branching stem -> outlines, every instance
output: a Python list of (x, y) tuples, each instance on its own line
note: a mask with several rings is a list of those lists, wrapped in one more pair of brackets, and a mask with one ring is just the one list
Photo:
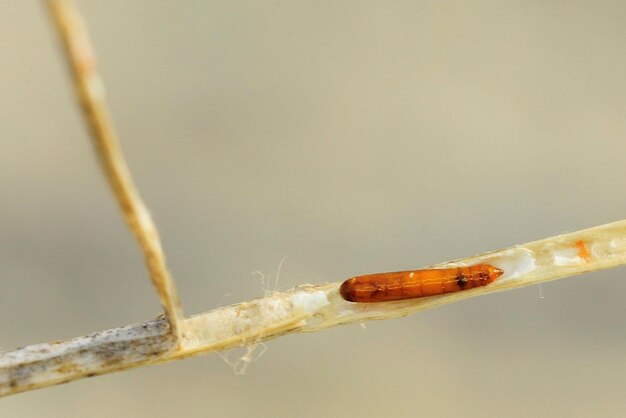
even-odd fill
[(626, 220), (621, 221), (433, 266), (431, 268), (490, 264), (503, 270), (504, 274), (488, 286), (437, 296), (383, 303), (350, 303), (342, 299), (338, 293), (339, 283), (316, 285), (303, 285), (286, 292), (270, 294), (255, 300), (217, 309), (183, 319), (174, 283), (168, 272), (156, 227), (135, 188), (119, 147), (114, 129), (106, 108), (103, 85), (96, 70), (95, 59), (83, 24), (76, 11), (65, 0), (48, 0), (56, 24), (59, 29), (84, 113), (90, 127), (102, 165), (127, 222), (140, 244), (152, 279), (165, 310), (165, 316), (147, 322), (99, 332), (65, 341), (33, 345), (0, 354), (0, 397), (92, 376), (150, 364), (162, 363), (203, 353), (227, 350), (235, 347), (248, 346), (292, 332), (314, 332), (338, 325), (394, 318), (473, 297), (549, 281), (626, 264)]
[(167, 322), (161, 319), (96, 333), (67, 341), (34, 345), (0, 354), (0, 396), (7, 395), (100, 374), (151, 364), (162, 363), (207, 352), (221, 351), (254, 344), (292, 332), (314, 332), (338, 325), (395, 318), (473, 297), (535, 284), (626, 264), (626, 220), (617, 222), (450, 262), (430, 267), (446, 267), (489, 263), (504, 270), (504, 275), (488, 286), (438, 296), (394, 302), (364, 304), (346, 302), (338, 294), (339, 283), (316, 285), (303, 285), (286, 292), (269, 294), (265, 297), (192, 316), (184, 320), (185, 333), (179, 350), (172, 350), (173, 338), (167, 331)]

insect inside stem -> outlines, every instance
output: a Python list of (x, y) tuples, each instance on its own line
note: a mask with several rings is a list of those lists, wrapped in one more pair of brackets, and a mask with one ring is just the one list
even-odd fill
[(478, 264), (473, 266), (438, 269), (426, 269), (364, 275), (351, 278), (345, 281), (340, 288), (340, 294), (346, 300), (352, 302), (383, 302), (431, 296), (460, 291), (490, 284), (504, 273), (501, 269), (487, 264)]

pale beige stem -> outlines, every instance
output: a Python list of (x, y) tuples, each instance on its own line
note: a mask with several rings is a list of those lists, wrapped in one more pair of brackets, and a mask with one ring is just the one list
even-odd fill
[(166, 266), (164, 254), (156, 227), (145, 205), (138, 194), (118, 143), (117, 135), (107, 109), (103, 83), (97, 71), (95, 55), (84, 24), (79, 14), (69, 1), (59, 0), (48, 1), (53, 18), (62, 40), (66, 57), (72, 72), (79, 100), (96, 146), (98, 156), (127, 223), (138, 241), (143, 253), (153, 283), (157, 291), (172, 333), (178, 342), (182, 335), (181, 324), (182, 314), (175, 285)]
[(0, 396), (8, 395), (91, 376), (149, 364), (162, 363), (206, 352), (227, 350), (236, 347), (247, 346), (291, 332), (316, 332), (331, 326), (400, 317), (420, 311), (477, 296), (535, 284), (626, 264), (626, 220), (617, 222), (450, 262), (430, 267), (443, 267), (490, 263), (502, 269), (505, 273), (490, 285), (438, 296), (394, 302), (364, 304), (345, 302), (338, 293), (339, 283), (300, 286), (295, 289), (193, 316), (184, 320), (185, 333), (179, 350), (172, 350), (173, 338), (167, 331), (167, 323), (161, 319), (101, 332), (63, 342), (35, 345), (0, 354)]

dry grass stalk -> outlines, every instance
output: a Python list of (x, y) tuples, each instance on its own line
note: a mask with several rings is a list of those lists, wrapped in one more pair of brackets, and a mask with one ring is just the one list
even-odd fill
[(365, 304), (345, 302), (338, 294), (339, 283), (304, 285), (286, 292), (270, 294), (258, 299), (218, 309), (182, 319), (174, 284), (167, 271), (156, 228), (132, 184), (105, 107), (102, 83), (95, 70), (95, 61), (83, 25), (76, 12), (63, 0), (50, 0), (50, 6), (63, 39), (86, 117), (89, 122), (105, 170), (126, 219), (143, 249), (149, 270), (166, 312), (166, 317), (63, 341), (33, 345), (0, 354), (0, 397), (92, 376), (150, 364), (162, 363), (203, 353), (221, 351), (243, 346), (253, 346), (263, 341), (292, 332), (316, 332), (332, 326), (393, 318), (477, 296), (531, 285), (626, 264), (626, 220), (621, 221), (437, 265), (432, 267), (464, 266), (482, 263), (491, 264), (503, 270), (504, 275), (488, 286), (437, 296), (394, 302)]
[(62, 40), (67, 59), (75, 84), (79, 100), (96, 146), (97, 153), (111, 187), (118, 202), (126, 222), (136, 238), (144, 254), (146, 264), (174, 336), (179, 340), (182, 332), (180, 324), (182, 313), (175, 285), (168, 271), (158, 232), (150, 214), (135, 187), (118, 142), (117, 135), (107, 108), (104, 85), (97, 71), (95, 54), (90, 42), (84, 22), (75, 8), (66, 0), (50, 0), (49, 4), (53, 18)]

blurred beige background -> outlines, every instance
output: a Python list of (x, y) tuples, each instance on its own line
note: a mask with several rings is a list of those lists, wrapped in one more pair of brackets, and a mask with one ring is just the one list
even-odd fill
[[(422, 266), (624, 218), (626, 177), (626, 2), (364, 1), (130, 2), (79, 1), (90, 27), (122, 143), (138, 185), (157, 221), (187, 314), (260, 296), (264, 291), (255, 270), (273, 276), (282, 257), (286, 256), (278, 287), (342, 280), (352, 275)], [(626, 375), (625, 269), (617, 269), (543, 285), (543, 300), (537, 287), (479, 298), (401, 319), (333, 329), (323, 333), (290, 336), (269, 342), (267, 352), (240, 377), (217, 354), (99, 377), (0, 400), (0, 416), (13, 417), (382, 417), (553, 417), (624, 416)], [(97, 165), (50, 22), (40, 1), (1, 1), (0, 10), (0, 349), (65, 338), (155, 317), (160, 310), (137, 249), (122, 222)]]

